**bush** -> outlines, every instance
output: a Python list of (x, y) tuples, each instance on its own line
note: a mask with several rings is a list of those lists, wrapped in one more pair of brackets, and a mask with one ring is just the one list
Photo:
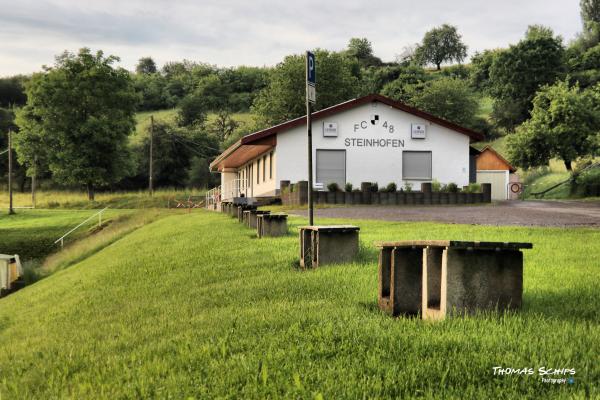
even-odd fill
[(595, 168), (584, 172), (580, 174), (576, 179), (576, 184), (586, 186), (593, 185), (600, 185), (600, 168)]
[(446, 184), (442, 184), (440, 188), (440, 192), (442, 193), (446, 193), (448, 192), (448, 188)]
[(438, 179), (434, 179), (431, 183), (432, 192), (439, 192), (441, 189), (441, 185), (439, 181), (436, 180)]
[(413, 187), (412, 183), (406, 181), (403, 187), (404, 191), (408, 193), (412, 192), (412, 187)]
[(335, 192), (339, 191), (339, 187), (337, 183), (333, 182), (327, 185), (327, 189), (331, 192)]
[(481, 192), (481, 188), (480, 184), (476, 183), (471, 183), (467, 186), (466, 191), (468, 193), (477, 193)]
[(353, 187), (352, 183), (346, 183), (345, 186), (345, 192), (351, 192), (353, 191)]
[(456, 183), (451, 182), (446, 185), (446, 188), (449, 193), (456, 193), (460, 190), (459, 189)]
[(387, 185), (386, 190), (387, 192), (394, 193), (397, 191), (397, 187), (396, 183), (392, 182)]
[(373, 182), (371, 188), (371, 192), (378, 192), (379, 188), (378, 190), (378, 184), (377, 182)]

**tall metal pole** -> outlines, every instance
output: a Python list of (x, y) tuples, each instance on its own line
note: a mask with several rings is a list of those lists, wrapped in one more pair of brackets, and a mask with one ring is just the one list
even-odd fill
[[(312, 145), (312, 109), (308, 94), (309, 86), (307, 83), (306, 88), (306, 100), (307, 122), (308, 155), (308, 209), (309, 225), (313, 226), (314, 222), (314, 215), (313, 192), (313, 178)], [(309, 61), (308, 54), (306, 60), (306, 70), (308, 76)]]
[(153, 197), (153, 147), (154, 125), (154, 121), (153, 116), (150, 116), (151, 125), (150, 130), (150, 145), (149, 166), (149, 195)]
[(12, 130), (8, 130), (8, 176), (9, 198), (9, 214), (14, 214), (13, 203), (12, 177)]

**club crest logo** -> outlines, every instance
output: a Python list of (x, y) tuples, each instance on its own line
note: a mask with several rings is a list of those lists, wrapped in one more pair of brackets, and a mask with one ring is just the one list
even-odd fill
[(379, 115), (371, 115), (371, 124), (373, 125), (377, 125), (379, 121)]

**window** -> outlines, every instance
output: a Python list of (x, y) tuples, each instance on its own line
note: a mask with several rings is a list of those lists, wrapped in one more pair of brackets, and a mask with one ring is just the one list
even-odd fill
[(263, 182), (265, 182), (266, 178), (266, 156), (267, 155), (263, 156), (263, 171), (262, 169), (263, 177)]
[(270, 152), (269, 157), (269, 178), (270, 180), (273, 179), (273, 152)]
[(259, 184), (260, 182), (260, 159), (258, 159), (256, 163), (257, 164), (256, 171), (257, 172), (256, 177), (256, 183)]
[(403, 151), (402, 156), (402, 174), (403, 180), (432, 180), (432, 151)]
[(317, 150), (316, 152), (316, 182), (321, 183), (326, 187), (329, 183), (337, 183), (341, 189), (346, 183), (346, 150)]

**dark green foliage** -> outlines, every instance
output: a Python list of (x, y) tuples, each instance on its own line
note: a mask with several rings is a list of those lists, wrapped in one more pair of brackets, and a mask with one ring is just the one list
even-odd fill
[(150, 57), (144, 57), (139, 60), (137, 65), (136, 68), (136, 73), (139, 74), (153, 74), (157, 72), (157, 68), (156, 64), (152, 58)]
[(396, 183), (392, 182), (388, 184), (385, 189), (386, 189), (386, 192), (393, 193), (395, 193), (397, 191), (397, 187)]
[(134, 75), (134, 86), (139, 97), (138, 110), (143, 111), (156, 110), (168, 108), (172, 107), (174, 102), (169, 96), (167, 89), (168, 82), (165, 77), (157, 73), (153, 74), (138, 74)]
[(206, 115), (209, 110), (206, 100), (200, 94), (191, 94), (187, 96), (180, 102), (177, 120), (180, 126), (202, 126), (206, 120)]
[(446, 24), (426, 32), (424, 37), (421, 43), (416, 50), (415, 58), (422, 65), (432, 64), (436, 66), (437, 70), (441, 70), (441, 64), (454, 61), (460, 62), (467, 56), (467, 47), (462, 41), (461, 35), (459, 35), (456, 27)]
[(571, 162), (580, 157), (594, 154), (598, 148), (600, 131), (599, 127), (600, 123), (600, 87), (581, 91), (577, 86), (570, 88), (566, 82), (559, 82), (555, 85), (542, 88), (535, 97), (531, 118), (518, 128), (516, 134), (509, 136), (508, 141), (510, 160), (516, 165), (526, 168), (547, 165), (551, 158), (556, 157), (563, 160), (567, 169), (571, 171)]
[[(17, 152), (22, 163), (33, 166), (32, 154), (42, 152), (54, 179), (59, 183), (71, 185), (85, 185), (92, 200), (94, 187), (112, 184), (126, 176), (131, 168), (130, 157), (127, 150), (127, 140), (135, 125), (134, 114), (137, 100), (130, 75), (125, 69), (112, 67), (118, 58), (111, 56), (105, 57), (101, 51), (94, 54), (84, 48), (77, 54), (66, 52), (57, 58), (54, 67), (46, 68), (44, 72), (35, 74), (26, 86), (28, 103), (19, 114), (18, 123), (24, 134), (16, 137)], [(37, 152), (28, 151), (27, 147), (34, 142), (42, 145)]]
[(451, 182), (447, 184), (446, 187), (447, 192), (451, 193), (455, 193), (459, 192), (459, 189), (456, 183)]
[(24, 76), (14, 76), (12, 77), (0, 78), (0, 107), (7, 108), (14, 106), (21, 106), (25, 104), (27, 99), (24, 88), (24, 84), (28, 78)]
[(382, 61), (378, 57), (374, 56), (371, 42), (366, 38), (351, 38), (348, 45), (347, 50), (348, 55), (357, 59), (361, 67), (378, 66), (382, 65)]
[(351, 192), (353, 191), (353, 187), (352, 183), (349, 183), (349, 182), (345, 184), (345, 192)]
[(536, 26), (531, 26), (528, 30), (525, 38), (515, 45), (511, 45), (509, 49), (499, 52), (494, 58), (489, 71), (489, 92), (495, 98), (494, 109), (494, 119), (498, 125), (511, 130), (528, 118), (532, 105), (532, 101), (537, 91), (541, 86), (554, 83), (556, 79), (561, 77), (565, 71), (564, 58), (564, 50), (561, 37), (554, 37), (552, 31), (548, 28)]
[(439, 117), (464, 126), (473, 126), (479, 105), (477, 101), (474, 93), (464, 81), (458, 79), (448, 78), (442, 78), (431, 81), (421, 91), (414, 94), (409, 100), (409, 104), (420, 109)]
[(473, 88), (482, 92), (488, 92), (490, 85), (490, 70), (493, 63), (498, 54), (504, 50), (501, 49), (494, 50), (485, 50), (481, 53), (476, 53), (471, 59), (471, 69), (470, 82)]
[[(268, 86), (260, 92), (253, 104), (253, 110), (258, 116), (261, 122), (267, 125), (272, 125), (306, 114), (305, 99), (305, 55), (292, 55), (285, 57), (283, 62), (279, 63), (270, 74), (270, 80)], [(352, 74), (357, 61), (344, 53), (331, 52), (324, 50), (315, 51), (317, 67), (317, 102), (313, 109), (318, 110), (354, 98), (360, 92), (358, 78)]]
[(327, 189), (331, 192), (335, 192), (339, 191), (339, 187), (337, 183), (333, 182), (332, 182), (328, 184), (327, 185)]
[(423, 90), (427, 82), (433, 79), (431, 75), (426, 73), (422, 67), (411, 65), (406, 67), (400, 67), (398, 71), (396, 79), (386, 84), (382, 88), (381, 93), (386, 96), (398, 101), (409, 103), (415, 94)]
[[(154, 125), (154, 177), (155, 187), (180, 187), (185, 186), (189, 183), (198, 186), (206, 187), (213, 182), (204, 172), (208, 172), (207, 159), (212, 159), (219, 153), (217, 140), (213, 137), (205, 134), (201, 126), (189, 126), (183, 127), (157, 120)], [(148, 159), (150, 139), (149, 129), (141, 144), (135, 151), (140, 157), (138, 171), (139, 180), (147, 183), (148, 175)], [(205, 171), (197, 171), (196, 168), (205, 169)]]

